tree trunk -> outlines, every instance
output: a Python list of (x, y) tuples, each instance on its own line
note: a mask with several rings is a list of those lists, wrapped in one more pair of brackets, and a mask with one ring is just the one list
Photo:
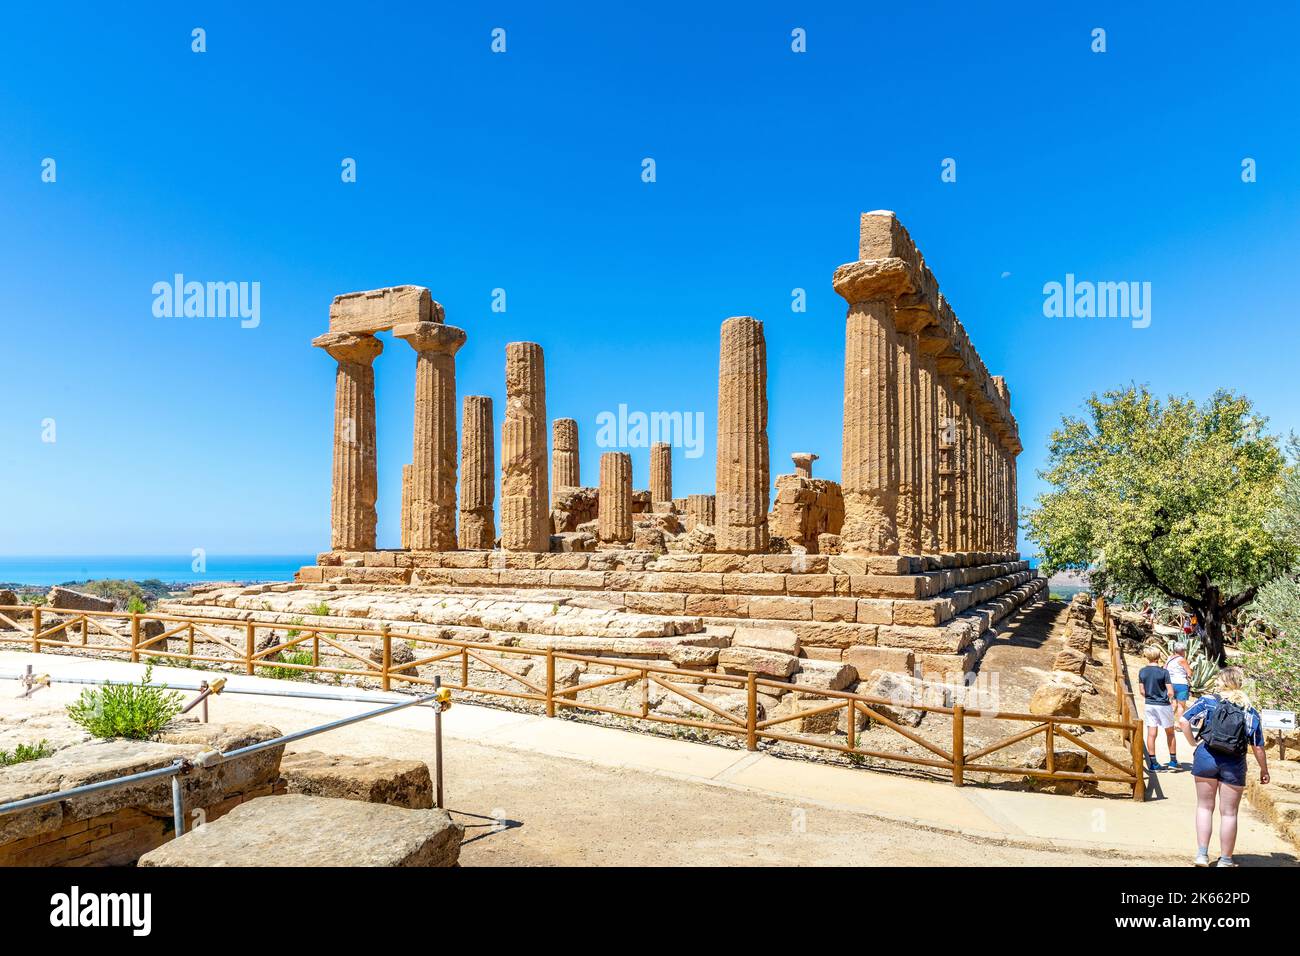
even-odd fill
[(1217, 662), (1220, 668), (1227, 666), (1224, 636), (1225, 615), (1217, 593), (1209, 595), (1202, 608), (1198, 609), (1206, 635), (1206, 648), (1208, 656)]

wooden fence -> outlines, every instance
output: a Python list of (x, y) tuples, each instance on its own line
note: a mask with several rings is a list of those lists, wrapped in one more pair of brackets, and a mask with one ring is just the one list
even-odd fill
[[(960, 787), (967, 772), (1089, 783), (1111, 782), (1130, 786), (1135, 800), (1144, 800), (1141, 725), (1133, 720), (1126, 694), (1120, 694), (1120, 720), (1112, 721), (986, 711), (957, 703), (950, 707), (821, 689), (804, 691), (823, 699), (806, 709), (761, 720), (758, 693), (763, 690), (791, 691), (790, 683), (757, 676), (693, 671), (617, 658), (588, 656), (549, 649), (530, 649), (403, 634), (395, 638), (413, 647), (425, 645), (429, 653), (409, 661), (393, 662), (393, 636), (386, 625), (376, 630), (334, 626), (244, 621), (164, 614), (45, 609), (28, 606), (0, 606), (0, 622), (18, 633), (0, 632), (0, 643), (20, 643), (37, 654), (47, 647), (121, 654), (136, 663), (145, 657), (178, 663), (197, 662), (240, 667), (250, 676), (265, 668), (329, 675), (349, 675), (376, 681), (387, 691), (395, 684), (433, 685), (433, 679), (416, 675), (417, 667), (446, 662), (459, 666), (459, 682), (444, 680), (442, 686), (466, 693), (534, 702), (551, 718), (563, 710), (587, 711), (741, 737), (750, 751), (757, 750), (761, 741), (776, 741), (944, 771)], [(951, 717), (952, 739), (947, 747), (931, 741), (880, 711), (901, 704), (908, 709)], [(859, 746), (857, 724), (859, 715), (912, 742), (927, 755), (869, 749)], [(997, 720), (1027, 724), (1026, 729), (970, 751), (965, 744), (967, 723), (973, 720)], [(1042, 769), (988, 762), (993, 754), (1042, 734), (1046, 760)], [(825, 735), (808, 736), (784, 732), (788, 723), (812, 716), (837, 715), (843, 711), (844, 743)], [(577, 698), (583, 691), (636, 683), (640, 691), (640, 706), (631, 710)], [(711, 683), (745, 690), (744, 715), (729, 712), (685, 684), (699, 684), (704, 676)], [(651, 686), (683, 698), (711, 716), (703, 720), (657, 713), (650, 706)], [(1121, 762), (1101, 752), (1068, 728), (1118, 732), (1127, 745), (1129, 759)], [(1099, 772), (1058, 771), (1056, 744), (1063, 739), (1099, 761)], [(556, 664), (565, 661), (611, 669), (614, 673), (571, 686), (556, 686)], [(470, 681), (471, 660), (505, 677), (513, 688), (473, 686)], [(517, 673), (505, 665), (510, 658), (544, 660), (544, 676)], [(375, 639), (378, 661), (339, 642), (341, 638)], [(258, 631), (287, 631), (293, 635), (258, 650)], [(273, 659), (282, 652), (309, 650), (311, 663), (292, 663)], [(346, 658), (350, 668), (322, 664), (322, 646)], [(198, 638), (230, 653), (225, 656), (195, 653)], [(225, 639), (212, 631), (214, 627), (242, 629), (243, 641)], [(1112, 626), (1107, 626), (1112, 665), (1119, 676), (1118, 653)], [(144, 622), (160, 621), (163, 633), (142, 637)], [(184, 653), (164, 649), (173, 637), (186, 643)]]

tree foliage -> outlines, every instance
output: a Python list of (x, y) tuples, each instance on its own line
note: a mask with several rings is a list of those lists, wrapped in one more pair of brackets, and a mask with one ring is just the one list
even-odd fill
[(1052, 486), (1026, 518), (1028, 534), (1042, 548), (1042, 570), (1088, 570), (1095, 587), (1112, 598), (1138, 599), (1149, 595), (1180, 601), (1196, 611), (1205, 625), (1212, 655), (1223, 662), (1223, 625), (1269, 581), (1293, 566), (1297, 547), (1270, 520), (1280, 500), (1287, 467), (1276, 437), (1264, 434), (1266, 420), (1254, 414), (1248, 398), (1220, 390), (1202, 404), (1180, 396), (1161, 401), (1141, 385), (1090, 397), (1085, 418), (1066, 417), (1050, 439), (1048, 467), (1039, 474)]

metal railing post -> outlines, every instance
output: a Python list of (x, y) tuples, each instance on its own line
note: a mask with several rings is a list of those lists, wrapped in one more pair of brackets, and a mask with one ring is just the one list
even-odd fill
[[(444, 809), (443, 774), (442, 719), (442, 705), (435, 705), (435, 775), (436, 795), (435, 808)], [(441, 675), (434, 675), (434, 688), (435, 692), (441, 689)]]
[(176, 774), (171, 777), (175, 838), (184, 835), (184, 817), (183, 796), (180, 775)]

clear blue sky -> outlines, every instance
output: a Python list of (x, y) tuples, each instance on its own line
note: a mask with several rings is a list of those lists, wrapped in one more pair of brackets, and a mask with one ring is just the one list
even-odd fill
[[(626, 5), (256, 4), (10, 5), (0, 30), (0, 454), (0, 553), (296, 552), (327, 548), (334, 362), (312, 347), (334, 294), (401, 283), (425, 284), (470, 337), (458, 360), (459, 393), (503, 396), (503, 344), (526, 338), (546, 347), (550, 415), (579, 419), (585, 482), (596, 483), (595, 418), (604, 409), (703, 411), (709, 430), (704, 458), (675, 460), (677, 494), (712, 491), (718, 326), (727, 315), (752, 314), (766, 322), (773, 474), (788, 470), (789, 451), (817, 451), (819, 475), (839, 476), (845, 304), (829, 287), (835, 267), (856, 258), (858, 213), (890, 207), (911, 231), (992, 373), (1007, 375), (1022, 431), (1021, 502), (1034, 496), (1047, 432), (1091, 391), (1134, 381), (1200, 397), (1221, 386), (1247, 391), (1280, 432), (1299, 427), (1294, 290), (1300, 221), (1294, 12), (1255, 7), (1230, 17), (1213, 5), (1029, 4), (957, 12), (948, 5), (746, 3)], [(401, 463), (410, 461), (414, 352), (392, 340), (378, 361), (380, 545), (396, 546)], [(154, 318), (152, 286), (178, 272), (197, 280), (260, 282), (261, 325), (244, 330), (235, 319)], [(1044, 318), (1042, 285), (1065, 277), (1152, 283), (1152, 322)], [(636, 487), (648, 485), (648, 451), (633, 450)], [(1241, 182), (1242, 158), (1258, 161), (1258, 183)], [(342, 158), (356, 159), (358, 182), (340, 182)], [(191, 53), (192, 28), (207, 30), (207, 53)], [(1092, 28), (1106, 29), (1107, 53), (1090, 52)], [(807, 30), (807, 54), (792, 53), (790, 31)], [(506, 29), (507, 53), (489, 51), (494, 27)], [(642, 158), (657, 161), (657, 183), (641, 182)], [(795, 287), (807, 289), (807, 313), (790, 311)], [(957, 182), (941, 183), (941, 162), (956, 159)], [(44, 158), (56, 159), (57, 182), (40, 181)], [(508, 312), (490, 311), (496, 287), (507, 291)], [(42, 442), (43, 420), (55, 420), (57, 441)]]

